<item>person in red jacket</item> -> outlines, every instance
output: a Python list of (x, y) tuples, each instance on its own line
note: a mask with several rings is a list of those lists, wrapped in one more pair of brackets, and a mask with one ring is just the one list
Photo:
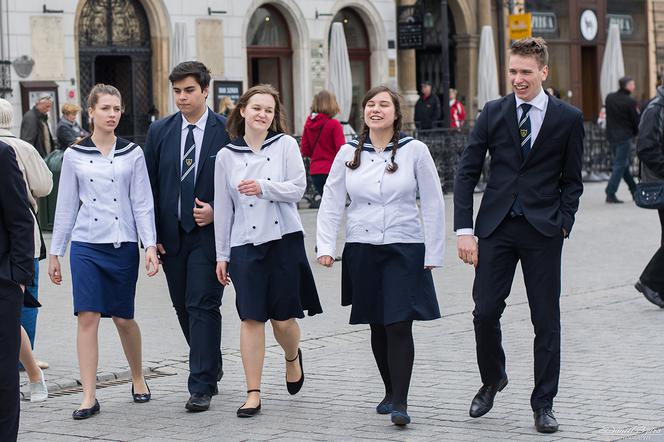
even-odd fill
[(322, 90), (314, 97), (310, 114), (305, 123), (301, 139), (301, 152), (304, 157), (311, 157), (309, 172), (317, 192), (322, 196), (324, 186), (334, 159), (341, 146), (346, 143), (342, 127), (339, 121), (333, 118), (341, 111), (334, 94), (326, 90)]
[(465, 108), (461, 102), (457, 98), (457, 90), (450, 87), (449, 91), (449, 95), (450, 123), (450, 128), (459, 128), (463, 126), (465, 122), (466, 116)]

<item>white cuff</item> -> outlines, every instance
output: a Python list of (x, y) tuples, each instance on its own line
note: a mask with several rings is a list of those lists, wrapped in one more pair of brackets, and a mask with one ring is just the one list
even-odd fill
[(457, 236), (468, 235), (474, 235), (474, 230), (471, 228), (463, 228), (456, 230), (456, 232)]

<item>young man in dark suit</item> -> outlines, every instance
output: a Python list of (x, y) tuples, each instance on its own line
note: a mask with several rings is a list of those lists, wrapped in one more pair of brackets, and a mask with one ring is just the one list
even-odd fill
[[(510, 291), (517, 262), (521, 261), (535, 335), (534, 350), (535, 384), (531, 399), (537, 432), (557, 432), (558, 424), (552, 412), (553, 399), (557, 393), (560, 367), (560, 325), (561, 255), (563, 240), (570, 235), (583, 187), (581, 173), (584, 130), (581, 111), (545, 93), (541, 87), (548, 74), (548, 53), (545, 41), (540, 38), (528, 38), (514, 42), (510, 50), (509, 76), (514, 93), (486, 104), (477, 121), (461, 158), (455, 183), (454, 202), (455, 229), (458, 237), (458, 255), (465, 262), (476, 267), (473, 294), (475, 308), (473, 312), (478, 364), (483, 384), (470, 406), (470, 417), (480, 417), (491, 409), (495, 395), (506, 386), (505, 356), (501, 343), (500, 318)], [(473, 230), (473, 190), (479, 179), (487, 150), (491, 156), (489, 181), (483, 197)]]
[(217, 152), (229, 142), (225, 127), (225, 118), (213, 112), (205, 103), (209, 91), (210, 71), (201, 62), (189, 61), (177, 65), (169, 76), (176, 104), (181, 111), (154, 123), (149, 128), (145, 144), (145, 155), (154, 198), (159, 251), (173, 304), (181, 327), (190, 348), (189, 362), (190, 370), (188, 386), (191, 395), (185, 407), (191, 411), (204, 411), (209, 408), (211, 396), (217, 393), (217, 382), (222, 377), (221, 349), (221, 317), (220, 308), (223, 289), (215, 274), (216, 260), (213, 219), (214, 181), (214, 166)]
[(16, 441), (19, 424), (19, 377), (17, 368), (20, 348), (20, 319), (24, 298), (25, 287), (32, 284), (34, 276), (34, 231), (33, 218), (29, 208), (25, 182), (19, 168), (13, 148), (0, 141), (0, 163), (3, 171), (0, 175), (0, 441)]

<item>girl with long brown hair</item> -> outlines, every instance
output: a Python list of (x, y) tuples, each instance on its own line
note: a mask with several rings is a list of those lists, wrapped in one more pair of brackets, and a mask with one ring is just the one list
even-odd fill
[(298, 393), (305, 381), (300, 346), (300, 328), (295, 318), (303, 318), (305, 309), (310, 316), (322, 312), (311, 270), (305, 253), (302, 224), (297, 211), (297, 203), (303, 196), (307, 184), (304, 166), (296, 140), (285, 133), (286, 127), (278, 93), (271, 85), (259, 85), (251, 88), (240, 98), (228, 121), (227, 128), (232, 140), (217, 156), (215, 171), (215, 211), (214, 219), (217, 261), (217, 276), (222, 285), (228, 285), (232, 279), (236, 294), (236, 305), (241, 321), (240, 346), (247, 387), (247, 400), (237, 411), (237, 417), (252, 417), (262, 409), (260, 390), (265, 350), (265, 323), (270, 320), (276, 340), (283, 348), (286, 361), (286, 385), (291, 396)]
[[(445, 231), (444, 202), (437, 170), (426, 144), (400, 133), (402, 118), (399, 96), (386, 86), (377, 86), (368, 91), (362, 103), (364, 124), (358, 138), (344, 145), (336, 156), (326, 183), (317, 221), (317, 256), (320, 264), (331, 268), (336, 254), (336, 240), (341, 219), (346, 210), (346, 240), (342, 261), (342, 305), (352, 305), (350, 324), (370, 324), (372, 349), (385, 389), (385, 396), (375, 409), (380, 414), (390, 414), (394, 425), (407, 425), (411, 419), (407, 412), (407, 398), (414, 358), (412, 320), (430, 320), (439, 318), (440, 314), (430, 269), (443, 265)], [(420, 221), (417, 198), (419, 192), (423, 225)], [(345, 209), (347, 193), (352, 203)]]

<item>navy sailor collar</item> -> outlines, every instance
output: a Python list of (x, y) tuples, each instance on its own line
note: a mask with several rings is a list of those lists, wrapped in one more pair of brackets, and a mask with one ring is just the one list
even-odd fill
[[(244, 139), (244, 136), (240, 136), (229, 143), (226, 147), (227, 148), (235, 152), (244, 153), (251, 153), (253, 152)], [(285, 133), (279, 133), (269, 130), (266, 138), (261, 146), (261, 151), (267, 147), (275, 142), (282, 137)]]
[[(404, 147), (405, 145), (414, 140), (414, 138), (400, 131), (399, 135), (399, 139), (397, 145), (397, 149)], [(375, 152), (374, 147), (368, 135), (363, 145), (361, 150)], [(347, 143), (352, 146), (357, 147), (359, 143), (359, 139), (357, 137)], [(394, 144), (391, 142), (386, 146), (385, 151), (390, 150)]]
[[(70, 146), (70, 148), (82, 153), (89, 154), (97, 154), (101, 155), (101, 153), (96, 146), (90, 137), (87, 137), (77, 144)], [(117, 137), (115, 145), (114, 154), (115, 157), (120, 156), (127, 154), (137, 147), (138, 145), (123, 138)]]

